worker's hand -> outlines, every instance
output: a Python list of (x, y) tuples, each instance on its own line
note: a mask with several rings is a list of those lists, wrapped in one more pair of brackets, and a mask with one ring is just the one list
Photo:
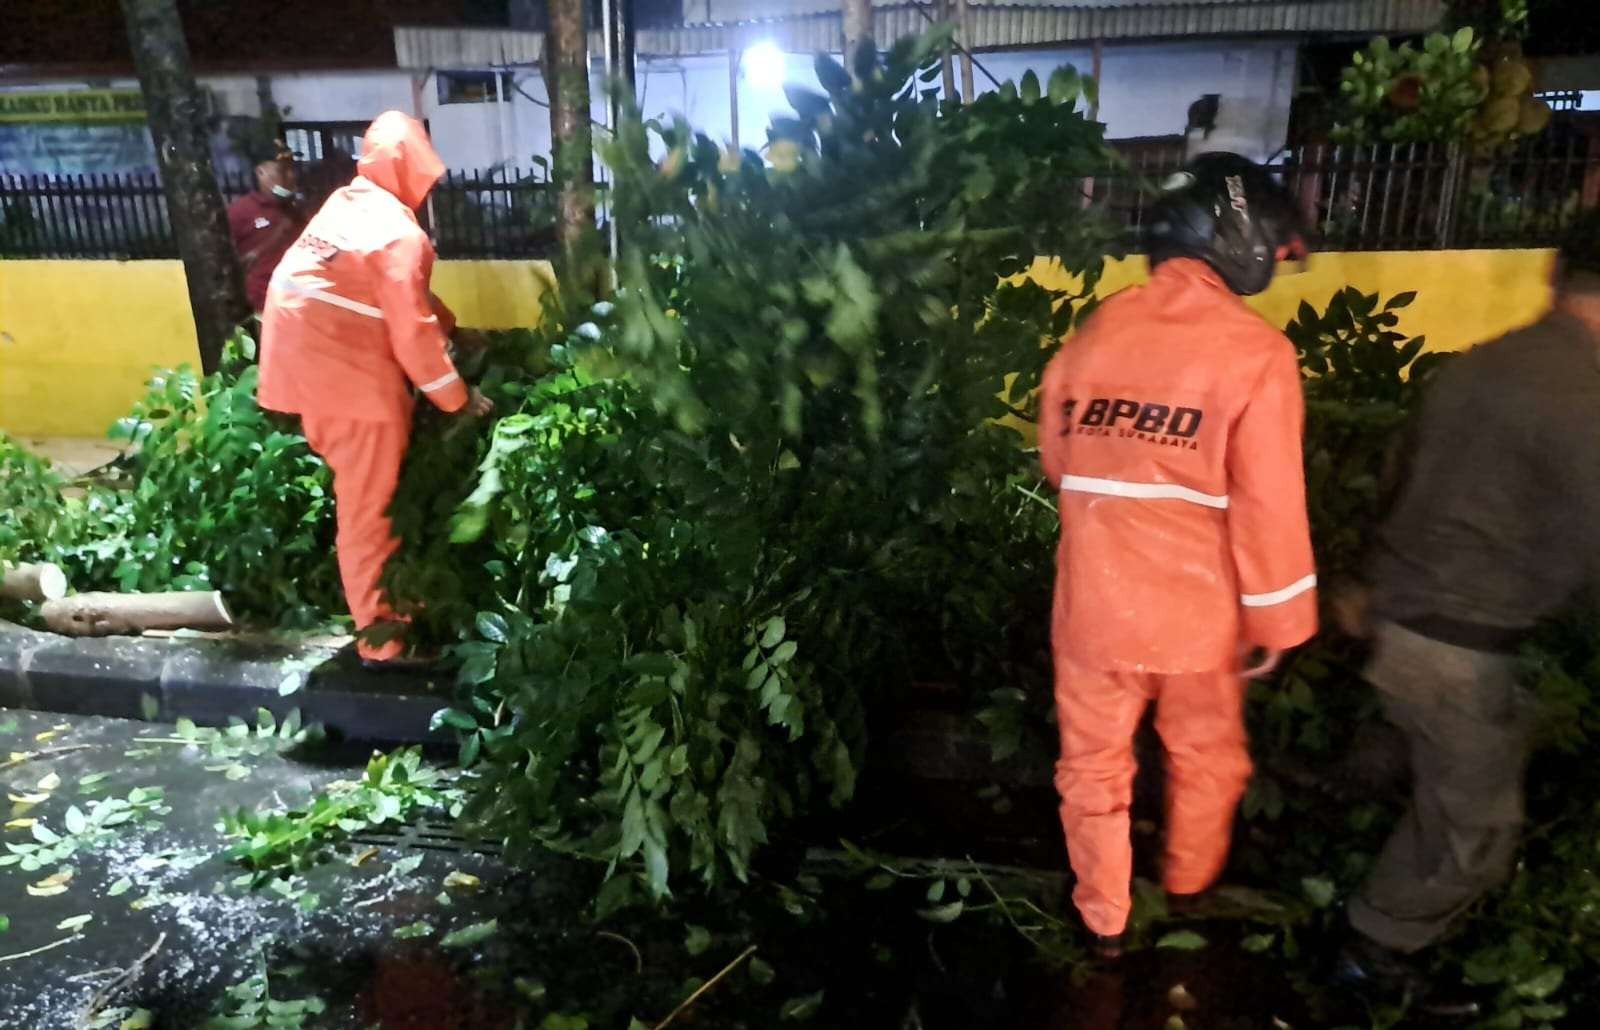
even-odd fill
[(494, 411), (494, 403), (476, 387), (472, 387), (466, 404), (456, 414), (466, 417), (485, 417)]
[(1245, 679), (1261, 679), (1271, 674), (1276, 668), (1281, 660), (1283, 653), (1280, 649), (1264, 648), (1255, 648), (1246, 646), (1241, 657), (1241, 677)]
[(1334, 621), (1338, 628), (1349, 636), (1359, 639), (1366, 639), (1371, 634), (1370, 615), (1370, 590), (1364, 585), (1353, 581), (1338, 584), (1330, 591), (1329, 606)]

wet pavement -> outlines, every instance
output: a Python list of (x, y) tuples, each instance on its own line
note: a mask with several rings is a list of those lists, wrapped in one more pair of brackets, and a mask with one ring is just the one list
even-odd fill
[[(994, 864), (933, 875), (911, 868), (888, 889), (843, 870), (835, 842), (776, 841), (750, 885), (709, 898), (691, 887), (665, 912), (644, 907), (596, 921), (593, 904), (603, 868), (549, 855), (512, 869), (455, 835), (446, 817), (359, 834), (283, 888), (251, 889), (226, 859), (218, 818), (225, 810), (295, 806), (336, 780), (357, 778), (368, 752), (352, 747), (302, 747), (284, 755), (252, 733), (215, 747), (186, 746), (169, 724), (0, 710), (0, 781), (8, 795), (0, 841), (24, 849), (64, 833), (83, 846), (29, 870), (18, 860), (0, 871), (0, 1027), (27, 1030), (105, 1026), (189, 1028), (272, 1003), (283, 1027), (653, 1029), (687, 997), (697, 999), (671, 1027), (736, 1028), (802, 1026), (872, 1030), (1162, 1030), (1339, 1025), (1308, 1020), (1272, 957), (1246, 955), (1230, 943), (1260, 927), (1241, 922), (1201, 926), (1212, 945), (1201, 951), (1148, 948), (1109, 971), (1083, 963), (1075, 931), (1050, 932), (1066, 902), (1050, 860), (1050, 834), (1033, 841), (1046, 867), (1041, 873)], [(987, 789), (953, 812), (998, 864), (1012, 844), (976, 817), (996, 801)], [(107, 834), (69, 833), (111, 798), (131, 803), (132, 816)], [(970, 910), (956, 921), (930, 918), (932, 882), (943, 878), (950, 899), (968, 889)], [(1030, 882), (1026, 891), (997, 883), (1008, 903), (998, 906), (973, 877), (1003, 875)], [(1066, 962), (1044, 961), (1040, 945), (1062, 949)], [(1050, 814), (1020, 794), (1016, 803), (1044, 819)], [(910, 839), (892, 826), (878, 847)], [(936, 793), (948, 798), (972, 788), (946, 783)], [(724, 969), (728, 974), (700, 996), (695, 992)], [(1034, 914), (1020, 907), (1025, 896), (1044, 906)], [(1148, 941), (1182, 927), (1152, 928)]]

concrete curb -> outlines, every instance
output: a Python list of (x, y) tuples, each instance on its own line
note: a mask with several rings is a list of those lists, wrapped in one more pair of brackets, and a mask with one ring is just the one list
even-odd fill
[[(298, 708), (305, 723), (320, 722), (331, 732), (351, 740), (377, 743), (448, 742), (449, 732), (429, 732), (432, 713), (449, 704), (450, 677), (376, 675), (335, 660), (335, 652), (326, 648), (267, 648), (213, 641), (125, 638), (67, 638), (0, 621), (0, 707), (167, 722), (186, 717), (201, 725), (225, 725), (231, 716), (252, 721), (258, 708), (266, 708), (279, 719)], [(290, 677), (299, 677), (300, 687), (287, 694), (279, 693)]]

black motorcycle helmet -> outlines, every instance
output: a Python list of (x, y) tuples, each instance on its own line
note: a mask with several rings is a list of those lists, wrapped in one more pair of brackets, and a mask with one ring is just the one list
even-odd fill
[(1152, 267), (1172, 258), (1195, 258), (1207, 262), (1233, 291), (1246, 297), (1264, 291), (1270, 283), (1282, 251), (1303, 255), (1305, 246), (1295, 206), (1289, 193), (1258, 165), (1239, 155), (1219, 152), (1201, 155), (1170, 180), (1156, 203), (1146, 240)]

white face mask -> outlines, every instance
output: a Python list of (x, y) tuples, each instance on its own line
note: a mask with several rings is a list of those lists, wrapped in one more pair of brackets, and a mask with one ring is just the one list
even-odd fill
[(296, 196), (295, 192), (279, 184), (276, 184), (271, 187), (271, 192), (276, 196), (283, 199), (291, 199)]

